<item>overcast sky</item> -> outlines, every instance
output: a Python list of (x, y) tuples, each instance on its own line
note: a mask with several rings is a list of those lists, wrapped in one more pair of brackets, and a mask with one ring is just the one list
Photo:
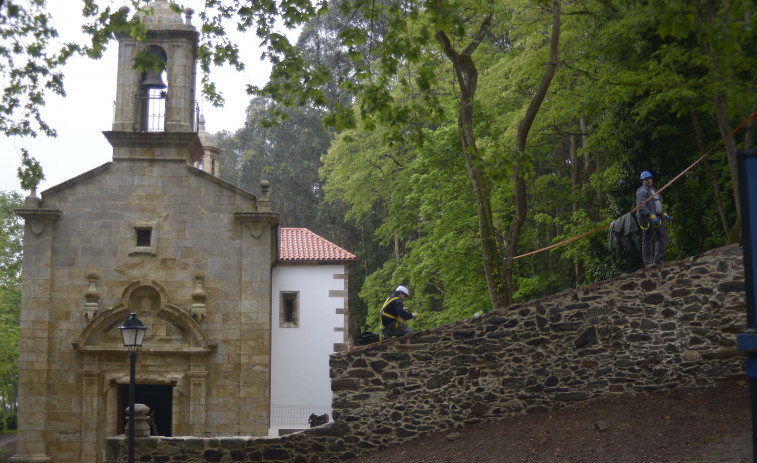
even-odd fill
[[(41, 135), (34, 139), (8, 138), (0, 134), (0, 191), (14, 190), (22, 192), (16, 171), (20, 163), (20, 148), (26, 148), (42, 165), (46, 179), (39, 184), (40, 192), (112, 160), (112, 148), (101, 133), (111, 129), (116, 86), (117, 42), (111, 41), (103, 59), (95, 61), (87, 58), (73, 57), (64, 69), (66, 98), (48, 94), (42, 113), (43, 119), (59, 133), (55, 139)], [(262, 86), (270, 76), (270, 63), (260, 61), (259, 39), (250, 31), (239, 43), (246, 69), (240, 73), (229, 67), (213, 69), (211, 76), (226, 100), (224, 108), (213, 108), (211, 104), (202, 100), (199, 91), (201, 75), (198, 70), (198, 103), (206, 121), (206, 131), (213, 133), (223, 130), (234, 131), (243, 126), (247, 106), (251, 98), (245, 91), (246, 84)], [(48, 9), (53, 17), (53, 23), (60, 33), (60, 43), (84, 37), (80, 30), (83, 19), (81, 15), (81, 0), (48, 0)], [(191, 6), (197, 11), (192, 21), (199, 29), (199, 13), (203, 0), (183, 0), (178, 3)], [(251, 46), (242, 48), (242, 42)], [(116, 1), (116, 7), (120, 6), (121, 1)]]

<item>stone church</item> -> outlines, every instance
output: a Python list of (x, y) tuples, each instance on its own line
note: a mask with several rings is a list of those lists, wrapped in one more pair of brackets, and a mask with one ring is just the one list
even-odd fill
[[(112, 161), (51, 188), (38, 197), (34, 191), (17, 213), (25, 219), (23, 278), (20, 337), (18, 443), (14, 462), (102, 462), (105, 438), (123, 433), (124, 409), (128, 401), (129, 361), (118, 328), (135, 311), (148, 330), (136, 362), (137, 402), (151, 404), (153, 423), (159, 435), (227, 436), (267, 434), (270, 422), (272, 268), (278, 263), (279, 215), (271, 210), (265, 181), (257, 197), (218, 178), (218, 149), (204, 146), (195, 97), (198, 34), (188, 9), (184, 17), (171, 11), (166, 0), (152, 2), (153, 14), (140, 16), (148, 31), (146, 44), (119, 34), (117, 93), (112, 131), (103, 132), (113, 148)], [(132, 69), (134, 56), (145, 48), (166, 63), (163, 75)], [(340, 311), (346, 328), (346, 290)], [(337, 333), (345, 347), (348, 334), (345, 328)], [(346, 289), (345, 275), (338, 287)], [(355, 260), (348, 252), (342, 260)]]

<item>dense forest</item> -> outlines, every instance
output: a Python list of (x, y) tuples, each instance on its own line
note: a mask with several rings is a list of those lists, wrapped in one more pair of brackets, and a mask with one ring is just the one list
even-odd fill
[[(240, 32), (254, 32), (264, 43), (263, 57), (274, 64), (268, 84), (252, 89), (244, 128), (216, 134), (222, 153), (221, 178), (255, 193), (261, 179), (270, 181), (272, 202), (284, 227), (307, 227), (360, 257), (350, 270), (350, 307), (360, 331), (377, 329), (379, 305), (398, 283), (410, 287), (413, 310), (420, 313), (412, 327), (427, 328), (635, 270), (643, 266), (639, 252), (610, 253), (607, 248), (608, 223), (633, 209), (641, 171), (652, 171), (657, 188), (671, 182), (661, 194), (669, 215), (667, 260), (675, 260), (741, 239), (737, 151), (754, 149), (757, 122), (749, 119), (757, 109), (757, 0), (296, 0), (261, 2), (223, 2), (207, 0), (198, 15), (203, 96), (218, 102), (209, 70), (225, 63), (242, 70), (238, 49), (225, 31), (231, 21)], [(90, 45), (67, 44), (56, 54), (47, 54), (56, 33), (40, 0), (7, 3), (0, 18), (0, 28), (9, 43), (32, 42), (34, 46), (0, 47), (0, 54), (12, 58), (0, 73), (10, 78), (0, 100), (0, 133), (30, 136), (55, 132), (39, 116), (46, 92), (63, 93), (61, 67), (75, 52), (98, 58), (116, 31), (143, 38), (145, 28), (125, 10), (97, 0), (83, 0)], [(24, 189), (32, 188), (43, 175), (39, 163), (23, 150), (19, 173)], [(298, 43), (291, 43), (276, 27), (299, 28)], [(134, 66), (143, 70), (155, 65), (139, 55)]]
[[(476, 1), (384, 2), (332, 2), (306, 23), (297, 43), (301, 68), (275, 68), (269, 83), (249, 105), (245, 126), (235, 133), (219, 133), (223, 178), (253, 192), (261, 179), (270, 180), (272, 201), (284, 227), (307, 227), (355, 253), (360, 258), (350, 271), (351, 308), (362, 330), (376, 330), (380, 303), (398, 283), (409, 286), (418, 316), (413, 327), (426, 328), (641, 268), (640, 253), (608, 253), (606, 225), (633, 208), (641, 171), (652, 170), (658, 189), (701, 158), (661, 194), (671, 217), (666, 260), (675, 260), (740, 240), (740, 229), (735, 164), (738, 149), (754, 149), (755, 121), (728, 135), (757, 109), (757, 5), (751, 1)], [(307, 89), (318, 98), (295, 100), (289, 77), (317, 76), (328, 75)], [(585, 237), (537, 253), (521, 256), (598, 228)]]

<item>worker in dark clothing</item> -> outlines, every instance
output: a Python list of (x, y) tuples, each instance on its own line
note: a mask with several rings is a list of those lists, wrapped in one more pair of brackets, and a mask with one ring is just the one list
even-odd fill
[(417, 313), (410, 313), (404, 309), (403, 303), (409, 296), (409, 290), (404, 286), (398, 286), (395, 291), (394, 295), (389, 297), (383, 304), (381, 311), (383, 330), (383, 338), (397, 337), (411, 334), (414, 331), (407, 325), (407, 321), (417, 316)]
[[(639, 226), (643, 231), (641, 248), (643, 261), (646, 268), (650, 268), (663, 262), (668, 238), (666, 233), (665, 222), (670, 221), (670, 217), (664, 211), (660, 196), (652, 185), (654, 179), (650, 171), (643, 171), (640, 177), (643, 185), (636, 190), (636, 203), (637, 207), (643, 204), (638, 210), (637, 215)], [(653, 242), (656, 238), (656, 243), (653, 254)]]

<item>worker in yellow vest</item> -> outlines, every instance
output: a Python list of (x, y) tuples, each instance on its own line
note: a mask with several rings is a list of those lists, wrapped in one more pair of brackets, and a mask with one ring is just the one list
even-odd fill
[(404, 309), (403, 302), (410, 297), (408, 289), (404, 286), (400, 285), (396, 289), (393, 296), (390, 296), (384, 303), (381, 309), (382, 322), (383, 328), (382, 338), (384, 339), (401, 336), (412, 334), (413, 330), (408, 326), (407, 321), (417, 316), (417, 313), (411, 313)]

